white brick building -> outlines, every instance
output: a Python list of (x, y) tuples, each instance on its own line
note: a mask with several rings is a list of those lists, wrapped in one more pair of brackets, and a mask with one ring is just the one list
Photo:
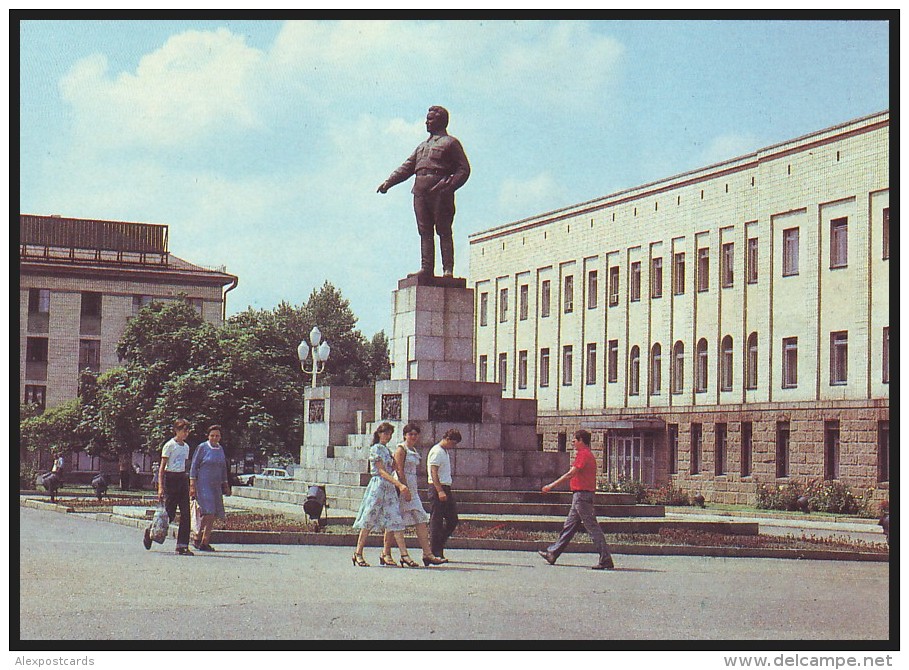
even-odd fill
[(470, 238), (470, 283), (476, 293), (476, 351), (478, 380), (502, 382), (505, 397), (537, 398), (542, 449), (565, 449), (567, 435), (578, 427), (589, 428), (610, 480), (624, 474), (653, 484), (674, 481), (684, 489), (702, 491), (710, 501), (753, 502), (755, 483), (816, 478), (840, 479), (854, 487), (889, 487), (889, 112), (883, 112), (766, 148), (735, 159), (474, 234)]
[[(225, 293), (235, 287), (238, 279), (221, 269), (215, 270), (194, 265), (170, 254), (167, 249), (168, 226), (154, 224), (77, 219), (20, 214), (19, 311), (20, 337), (19, 400), (51, 407), (77, 396), (80, 369), (103, 372), (120, 364), (115, 349), (128, 321), (142, 306), (154, 300), (172, 300), (182, 295), (199, 310), (205, 320), (216, 324), (224, 321)], [(82, 463), (87, 457), (82, 453), (74, 463), (75, 469), (98, 470), (98, 463)]]

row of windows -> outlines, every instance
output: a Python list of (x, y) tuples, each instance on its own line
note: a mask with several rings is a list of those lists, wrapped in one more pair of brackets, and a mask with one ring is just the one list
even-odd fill
[[(32, 380), (47, 380), (47, 368), (49, 357), (48, 337), (28, 337), (26, 341), (26, 378)], [(78, 370), (89, 370), (96, 373), (100, 372), (101, 368), (100, 356), (101, 352), (101, 341), (97, 339), (83, 339), (79, 339), (79, 351)]]
[[(840, 479), (841, 454), (840, 426), (838, 420), (824, 421), (824, 478), (828, 480)], [(775, 473), (777, 478), (790, 477), (791, 426), (789, 421), (777, 421), (775, 435)], [(714, 476), (721, 476), (729, 473), (729, 448), (727, 423), (715, 423), (714, 428)], [(740, 430), (739, 474), (743, 477), (751, 477), (753, 465), (753, 422), (741, 422)], [(688, 475), (702, 474), (703, 428), (701, 423), (691, 423), (690, 428), (689, 461)], [(878, 462), (877, 475), (880, 482), (889, 481), (889, 422), (881, 421), (878, 425)], [(667, 428), (667, 440), (670, 474), (679, 474), (679, 432), (677, 424), (669, 424)]]
[[(848, 267), (848, 217), (830, 220), (830, 269)], [(799, 275), (799, 227), (783, 230), (782, 276)], [(722, 288), (734, 287), (734, 242), (721, 244), (720, 257), (720, 284)], [(710, 291), (710, 248), (697, 248), (696, 283), (698, 292)], [(745, 279), (748, 284), (758, 284), (758, 237), (747, 238)], [(680, 252), (672, 255), (672, 290), (674, 295), (685, 294), (686, 253)], [(663, 296), (663, 257), (655, 257), (650, 260), (650, 297), (655, 300)], [(629, 301), (634, 302), (641, 301), (641, 261), (631, 262), (629, 270)], [(620, 267), (613, 266), (608, 269), (608, 304), (615, 307), (619, 304)], [(562, 309), (565, 314), (574, 312), (574, 275), (568, 275), (563, 280)], [(598, 308), (598, 270), (592, 270), (587, 273), (587, 309)], [(551, 280), (542, 280), (540, 295), (540, 318), (548, 318), (551, 313)], [(529, 305), (529, 284), (519, 286), (518, 320), (527, 320)], [(883, 210), (883, 259), (889, 259), (889, 207)], [(499, 322), (508, 322), (508, 287), (499, 290)], [(489, 293), (480, 293), (479, 326), (488, 326)]]
[[(830, 368), (829, 383), (834, 386), (848, 383), (848, 331), (830, 332)], [(798, 386), (798, 337), (782, 338), (782, 388), (794, 388)], [(721, 391), (732, 391), (734, 382), (733, 338), (727, 334), (721, 341), (719, 363), (719, 387)], [(758, 332), (752, 332), (747, 338), (745, 350), (745, 389), (756, 389), (759, 381)], [(694, 386), (697, 393), (708, 391), (709, 352), (707, 339), (701, 337), (695, 348)], [(670, 391), (674, 394), (684, 393), (685, 345), (680, 339), (672, 347), (670, 371)], [(660, 342), (651, 346), (649, 362), (649, 395), (659, 395), (662, 391), (662, 348)], [(632, 345), (628, 358), (629, 395), (640, 395), (640, 346)], [(587, 343), (586, 347), (585, 384), (597, 384), (597, 343)], [(607, 345), (607, 383), (618, 382), (618, 340), (608, 340)], [(562, 386), (573, 385), (574, 345), (563, 345), (562, 350)], [(544, 346), (539, 353), (539, 387), (550, 386), (550, 348)], [(517, 364), (517, 384), (519, 389), (527, 388), (528, 370), (528, 350), (519, 350)], [(882, 341), (882, 383), (889, 383), (889, 327), (884, 327)], [(501, 352), (498, 359), (499, 377), (503, 390), (507, 390), (508, 353)], [(479, 355), (479, 380), (485, 382), (488, 374), (488, 356)]]
[[(50, 312), (50, 290), (46, 289), (33, 288), (29, 290), (28, 303), (28, 322), (27, 327), (30, 332), (48, 332)], [(85, 291), (80, 294), (81, 301), (80, 308), (80, 335), (100, 335), (102, 318), (102, 293)], [(155, 301), (164, 302), (175, 299), (170, 297), (162, 297), (143, 295), (133, 295), (132, 300), (133, 306), (132, 315), (137, 315), (141, 308)], [(196, 310), (200, 315), (202, 312), (203, 298), (185, 298)]]

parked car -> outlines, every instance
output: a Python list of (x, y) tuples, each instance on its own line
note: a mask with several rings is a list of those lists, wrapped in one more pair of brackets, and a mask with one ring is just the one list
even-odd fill
[(265, 468), (262, 472), (254, 475), (252, 479), (253, 482), (258, 479), (265, 480), (293, 480), (293, 476), (288, 474), (287, 470), (279, 468)]
[(256, 474), (252, 473), (231, 473), (230, 477), (232, 486), (253, 486)]

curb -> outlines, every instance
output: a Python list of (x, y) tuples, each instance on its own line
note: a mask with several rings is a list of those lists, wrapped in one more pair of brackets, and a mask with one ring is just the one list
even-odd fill
[[(805, 560), (829, 560), (871, 562), (889, 562), (890, 554), (814, 549), (784, 549), (710, 546), (648, 545), (610, 544), (612, 554), (635, 555), (715, 557), (738, 558), (775, 558)], [(212, 543), (335, 546), (356, 547), (358, 534), (334, 534), (309, 532), (253, 531), (228, 531), (214, 529), (212, 533)], [(447, 547), (454, 549), (521, 551), (533, 552), (546, 549), (550, 543), (543, 541), (511, 540), (495, 540), (479, 538), (454, 538), (448, 540)], [(122, 516), (111, 513), (94, 513), (94, 520), (141, 529), (148, 525), (148, 520)], [(65, 506), (31, 500), (20, 500), (20, 506), (72, 514), (72, 509)], [(592, 543), (571, 543), (567, 549), (568, 553), (595, 553)], [(366, 546), (382, 547), (382, 535), (376, 534), (368, 536)], [(177, 529), (175, 525), (170, 526), (167, 537), (176, 537)]]

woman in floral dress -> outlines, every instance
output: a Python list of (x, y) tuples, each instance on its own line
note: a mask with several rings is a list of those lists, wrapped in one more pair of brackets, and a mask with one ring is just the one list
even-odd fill
[(356, 549), (352, 561), (355, 566), (369, 567), (362, 554), (368, 534), (372, 529), (392, 531), (402, 556), (401, 565), (411, 567), (419, 567), (408, 555), (403, 533), (405, 526), (400, 512), (398, 495), (405, 499), (410, 499), (411, 493), (407, 486), (398, 480), (391, 474), (394, 470), (394, 459), (387, 445), (394, 431), (394, 427), (389, 423), (383, 422), (377, 428), (374, 434), (374, 441), (369, 452), (371, 479), (368, 484), (356, 518), (352, 526), (360, 530)]
[[(444, 564), (445, 560), (435, 557), (432, 553), (429, 540), (427, 525), (430, 516), (425, 510), (417, 488), (418, 477), (416, 470), (422, 458), (415, 448), (420, 436), (420, 427), (414, 423), (408, 423), (404, 428), (404, 442), (398, 445), (394, 453), (395, 473), (399, 481), (410, 487), (411, 496), (409, 500), (399, 498), (400, 512), (406, 526), (413, 526), (422, 549), (422, 559), (424, 566)], [(396, 565), (391, 556), (391, 532), (385, 532), (384, 549), (380, 561), (384, 565)]]

